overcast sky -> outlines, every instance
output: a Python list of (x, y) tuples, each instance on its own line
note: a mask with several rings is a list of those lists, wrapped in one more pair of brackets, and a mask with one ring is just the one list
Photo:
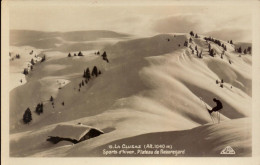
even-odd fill
[(251, 15), (251, 8), (246, 6), (229, 6), (225, 5), (217, 6), (178, 6), (174, 5), (162, 6), (154, 5), (156, 6), (139, 6), (131, 5), (115, 6), (111, 5), (107, 6), (101, 5), (59, 5), (39, 5), (17, 5), (10, 7), (10, 29), (21, 29), (45, 31), (65, 31), (88, 30), (108, 30), (139, 35), (153, 35), (158, 33), (187, 32), (192, 30), (196, 33), (203, 34), (210, 34), (216, 37), (227, 40), (229, 39), (245, 41), (251, 41), (251, 28), (252, 24)]

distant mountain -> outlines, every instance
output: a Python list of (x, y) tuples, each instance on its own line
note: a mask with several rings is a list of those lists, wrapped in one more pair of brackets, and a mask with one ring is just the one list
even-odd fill
[(13, 46), (31, 46), (40, 49), (47, 49), (56, 47), (57, 44), (60, 44), (64, 42), (75, 42), (90, 41), (94, 41), (103, 38), (122, 38), (130, 36), (126, 34), (117, 33), (117, 32), (101, 30), (80, 31), (64, 32), (44, 32), (40, 31), (24, 30), (10, 30), (10, 45)]
[(204, 34), (215, 38), (221, 39), (227, 41), (229, 40), (233, 40), (233, 42), (243, 42), (241, 41), (251, 42), (252, 38), (252, 32), (248, 31), (250, 30), (237, 29), (233, 30), (235, 29), (219, 29), (221, 30), (211, 31)]

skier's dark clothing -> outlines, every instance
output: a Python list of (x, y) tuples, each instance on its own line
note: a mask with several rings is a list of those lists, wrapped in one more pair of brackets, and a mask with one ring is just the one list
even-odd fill
[(215, 112), (221, 110), (223, 107), (221, 101), (216, 99), (215, 97), (213, 100), (217, 105), (216, 106), (211, 109), (213, 110), (209, 110), (208, 108), (208, 110), (210, 114), (215, 111)]

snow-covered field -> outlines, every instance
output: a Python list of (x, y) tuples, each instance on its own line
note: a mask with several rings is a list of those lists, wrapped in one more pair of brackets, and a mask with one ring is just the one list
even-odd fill
[[(184, 42), (190, 39), (190, 34), (161, 34), (146, 38), (120, 38), (117, 33), (113, 39), (104, 39), (104, 44), (100, 45), (98, 41), (102, 42), (102, 37), (96, 41), (96, 36), (92, 38), (94, 46), (84, 49), (80, 42), (87, 38), (77, 38), (77, 43), (64, 42), (69, 39), (73, 40), (73, 33), (59, 40), (61, 45), (51, 48), (51, 43), (46, 50), (42, 44), (36, 48), (32, 45), (21, 46), (23, 41), (19, 41), (20, 45), (11, 46), (11, 52), (15, 54), (19, 53), (22, 57), (10, 62), (10, 156), (39, 156), (44, 157), (67, 156), (115, 156), (103, 154), (103, 149), (112, 144), (131, 144), (135, 143), (143, 145), (150, 143), (163, 144), (169, 144), (186, 150), (185, 156), (223, 156), (218, 153), (227, 146), (231, 146), (236, 152), (236, 156), (251, 156), (251, 119), (252, 81), (251, 70), (252, 58), (251, 54), (240, 55), (234, 51), (235, 47), (225, 41), (220, 41), (227, 46), (227, 50), (221, 59), (223, 48), (210, 41), (209, 42), (216, 53), (215, 57), (209, 56), (208, 44), (202, 37), (196, 38), (192, 37), (193, 41), (189, 44), (194, 50), (196, 45), (203, 58), (198, 58), (189, 47), (183, 46)], [(46, 140), (57, 124), (64, 123), (76, 124), (80, 123), (102, 129), (105, 133), (100, 136), (75, 144), (64, 142), (52, 144)], [(217, 98), (223, 102), (220, 118), (222, 123), (212, 125), (212, 121), (200, 97), (204, 100), (208, 107), (214, 107), (213, 98)], [(45, 53), (46, 61), (34, 65), (34, 69), (25, 77), (22, 73), (23, 69), (31, 58), (29, 53), (32, 49), (37, 54)], [(79, 88), (79, 83), (84, 82), (83, 73), (87, 67), (91, 72), (94, 65), (102, 72), (98, 77), (93, 76), (89, 81)], [(24, 111), (29, 107), (32, 112), (32, 120), (28, 125), (22, 122)], [(38, 115), (34, 112), (37, 104), (43, 102), (43, 114)], [(109, 63), (102, 59), (101, 55), (95, 55), (98, 50), (101, 54), (106, 51)], [(223, 88), (215, 82), (224, 79)], [(80, 51), (84, 53), (82, 57), (72, 55)], [(54, 106), (49, 100), (52, 95), (54, 99)], [(67, 56), (70, 51), (72, 57)], [(213, 113), (215, 121), (217, 116)], [(25, 44), (31, 44), (28, 40)], [(77, 45), (77, 49), (71, 48)], [(22, 84), (19, 79), (23, 79)]]

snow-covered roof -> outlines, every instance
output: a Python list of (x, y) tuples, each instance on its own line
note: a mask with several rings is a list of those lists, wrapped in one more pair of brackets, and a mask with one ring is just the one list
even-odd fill
[(50, 136), (54, 137), (58, 137), (74, 139), (78, 141), (91, 130), (93, 129), (99, 132), (104, 133), (103, 131), (93, 127), (85, 125), (80, 125), (64, 124), (60, 124), (55, 127), (55, 129), (51, 132)]

